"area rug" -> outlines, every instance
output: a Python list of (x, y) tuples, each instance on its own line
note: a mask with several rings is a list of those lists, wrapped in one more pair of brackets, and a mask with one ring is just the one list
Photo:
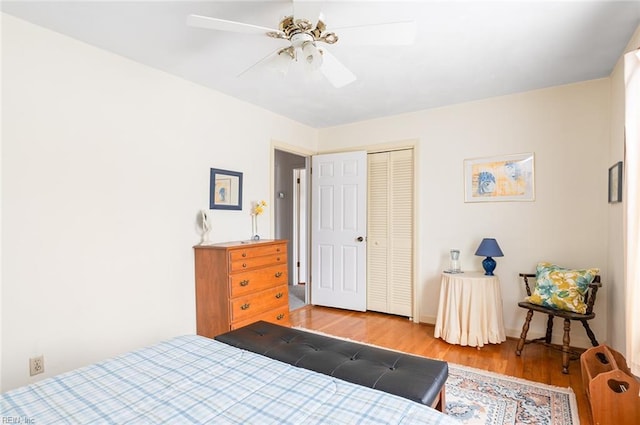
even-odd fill
[[(455, 364), (449, 362), (449, 376), (445, 386), (446, 413), (458, 419), (462, 424), (475, 425), (517, 425), (524, 424), (547, 425), (579, 425), (579, 418), (575, 394), (571, 388), (562, 388)], [(300, 327), (295, 327), (301, 330), (368, 345), (373, 345)], [(384, 349), (390, 348), (375, 346)]]
[(465, 424), (502, 424), (579, 425), (579, 420), (576, 399), (572, 389), (553, 386), (449, 363), (449, 377), (445, 386), (446, 413), (458, 419)]

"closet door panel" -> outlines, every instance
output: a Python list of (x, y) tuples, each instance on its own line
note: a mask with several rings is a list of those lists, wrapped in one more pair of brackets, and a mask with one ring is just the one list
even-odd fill
[(388, 296), (389, 313), (408, 316), (412, 316), (413, 272), (413, 233), (414, 211), (413, 204), (414, 196), (413, 181), (414, 175), (412, 150), (390, 152), (390, 168), (391, 198), (390, 209), (391, 213), (390, 224), (390, 242), (389, 256), (391, 272)]
[(388, 249), (389, 193), (389, 153), (383, 153), (368, 154), (368, 220), (367, 243), (367, 309), (387, 313), (388, 288), (387, 282), (389, 277), (387, 253)]
[(413, 150), (401, 150), (368, 155), (369, 164), (368, 243), (368, 309), (397, 315), (412, 316), (413, 288), (413, 218), (414, 185)]

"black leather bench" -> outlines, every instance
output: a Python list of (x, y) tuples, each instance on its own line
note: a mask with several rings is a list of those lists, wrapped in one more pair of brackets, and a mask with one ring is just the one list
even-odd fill
[(448, 363), (375, 347), (260, 321), (215, 337), (218, 341), (293, 365), (335, 377), (340, 379), (400, 396), (444, 411), (444, 385), (448, 377)]

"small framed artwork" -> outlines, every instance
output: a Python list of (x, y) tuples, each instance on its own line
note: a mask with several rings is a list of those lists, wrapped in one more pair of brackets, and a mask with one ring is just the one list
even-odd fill
[(242, 210), (242, 192), (243, 174), (240, 172), (211, 168), (210, 173), (210, 209)]
[(534, 153), (528, 153), (518, 154), (470, 159), (464, 160), (464, 170), (465, 202), (526, 201), (535, 201), (534, 178)]
[(608, 181), (608, 203), (617, 203), (622, 201), (622, 180), (623, 162), (621, 161), (615, 164), (609, 168)]

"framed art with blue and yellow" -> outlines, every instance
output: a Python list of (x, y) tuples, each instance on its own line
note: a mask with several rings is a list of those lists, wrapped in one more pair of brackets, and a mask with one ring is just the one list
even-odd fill
[(534, 154), (530, 153), (517, 154), (469, 159), (464, 159), (464, 172), (465, 202), (527, 201), (535, 201)]
[(242, 210), (242, 195), (243, 173), (234, 171), (212, 168), (210, 170), (210, 209)]

